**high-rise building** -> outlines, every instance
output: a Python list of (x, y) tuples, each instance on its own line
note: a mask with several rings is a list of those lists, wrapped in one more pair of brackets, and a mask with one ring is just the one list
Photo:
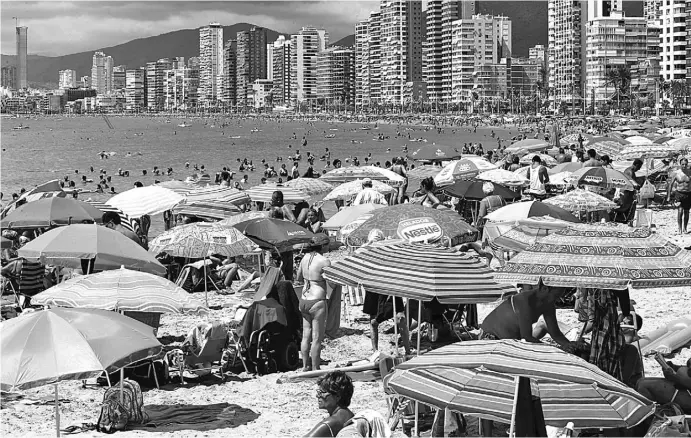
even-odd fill
[(469, 0), (462, 1), (448, 0), (442, 0), (441, 5), (442, 10), (441, 25), (441, 55), (442, 101), (450, 101), (452, 98), (452, 31), (453, 22), (460, 19), (471, 19), (476, 13), (476, 2)]
[(432, 102), (442, 101), (442, 51), (444, 47), (442, 37), (442, 0), (429, 0), (427, 4), (426, 15), (426, 38), (423, 44), (423, 79), (426, 85), (427, 97)]
[(82, 76), (77, 84), (79, 88), (92, 88), (92, 83), (91, 76)]
[(268, 43), (266, 46), (267, 60), (266, 64), (267, 72), (267, 79), (273, 81), (273, 58), (274, 48), (273, 43)]
[(406, 103), (405, 92), (406, 84), (410, 82), (422, 84), (422, 41), (425, 34), (425, 26), (420, 2), (399, 0), (382, 0), (380, 4), (380, 62), (381, 88), (381, 100), (383, 104), (402, 105)]
[(330, 105), (340, 107), (344, 106), (349, 107), (355, 104), (355, 52), (349, 48), (344, 48), (334, 47), (321, 52), (317, 55), (317, 92), (318, 98), (323, 99), (326, 105)]
[(644, 17), (649, 21), (653, 21), (658, 22), (660, 18), (660, 7), (664, 0), (644, 0)]
[[(686, 57), (686, 77), (687, 87), (691, 87), (691, 43), (687, 43), (691, 40), (691, 0), (687, 0), (686, 5), (686, 28), (687, 34)], [(686, 103), (687, 107), (691, 107), (691, 95), (687, 94), (687, 101)]]
[(112, 57), (106, 55), (102, 52), (95, 52), (92, 59), (91, 86), (96, 90), (97, 94), (110, 94), (113, 89), (113, 61)]
[(529, 48), (529, 54), (528, 58), (531, 59), (540, 60), (541, 64), (545, 64), (546, 60), (546, 53), (545, 46), (543, 45), (536, 45), (534, 46)]
[[(166, 105), (166, 71), (170, 70), (174, 68), (174, 63), (171, 58), (163, 58), (156, 61), (147, 63), (146, 70), (147, 108), (151, 111), (160, 111), (164, 109)], [(180, 65), (176, 60), (175, 64)], [(184, 67), (184, 60), (182, 64)]]
[(146, 72), (144, 68), (137, 69), (126, 70), (126, 88), (125, 86), (126, 109), (132, 111), (141, 111), (147, 109), (146, 94)]
[(75, 70), (67, 69), (69, 70), (63, 70), (59, 71), (59, 78), (58, 82), (61, 89), (68, 88), (75, 88), (77, 85), (77, 78)]
[(228, 105), (235, 106), (237, 101), (237, 40), (229, 40), (225, 43), (224, 52), (224, 76), (223, 96), (222, 100)]
[(112, 85), (113, 92), (124, 92), (126, 88), (126, 70), (127, 70), (125, 65), (113, 66), (113, 87)]
[(661, 75), (667, 81), (686, 79), (686, 62), (687, 38), (686, 20), (687, 16), (685, 0), (666, 0), (660, 4), (661, 48)]
[(22, 89), (28, 88), (27, 50), (28, 48), (28, 27), (24, 26), (16, 26), (16, 57), (17, 79), (17, 88)]
[(548, 79), (551, 92), (549, 98), (553, 110), (557, 110), (559, 105), (563, 103), (574, 106), (573, 110), (580, 108), (583, 89), (583, 75), (585, 68), (585, 35), (587, 19), (587, 3), (570, 0), (548, 0)]
[[(648, 28), (646, 17), (626, 17), (623, 12), (613, 11), (609, 16), (596, 18), (588, 22), (585, 49), (586, 54), (585, 87), (585, 96), (589, 104), (599, 105), (621, 96), (622, 90), (617, 90), (617, 85), (610, 82), (609, 72), (614, 71), (619, 68), (626, 68), (629, 72), (638, 67), (639, 60), (647, 60), (652, 63), (658, 64), (657, 51), (650, 48), (655, 46), (650, 43), (650, 39), (658, 40), (656, 28)], [(628, 96), (632, 90), (627, 90), (623, 92)]]
[(290, 73), (291, 51), (291, 41), (286, 39), (282, 34), (275, 42), (271, 44), (272, 48), (272, 64), (269, 66), (272, 72), (273, 84), (273, 105), (289, 106), (290, 102), (290, 94), (291, 78)]
[(317, 57), (319, 52), (326, 50), (328, 43), (328, 34), (325, 30), (307, 26), (302, 28), (297, 34), (291, 36), (291, 61), (290, 74), (291, 84), (290, 88), (291, 94), (291, 102), (295, 104), (312, 101), (317, 99)]
[(17, 67), (13, 65), (10, 65), (2, 67), (1, 72), (1, 85), (3, 88), (16, 89), (17, 87)]
[[(510, 19), (504, 16), (476, 15), (471, 18), (457, 20), (452, 23), (452, 79), (451, 98), (454, 103), (469, 102), (482, 93), (482, 89), (476, 90), (486, 85), (487, 79), (493, 75), (501, 73), (506, 79), (507, 67), (488, 67), (499, 65), (502, 58), (511, 58), (512, 50), (512, 24)], [(506, 84), (506, 80), (499, 78), (499, 83)]]
[(381, 94), (381, 67), (380, 63), (381, 59), (381, 15), (379, 11), (371, 13), (368, 19), (357, 23), (356, 28), (355, 54), (356, 58), (356, 106), (369, 106), (380, 102)]
[(587, 22), (597, 18), (604, 18), (612, 16), (613, 13), (622, 12), (623, 10), (623, 0), (587, 0)]
[(253, 84), (258, 79), (267, 79), (267, 56), (266, 52), (267, 36), (267, 29), (260, 27), (252, 27), (250, 30), (237, 32), (237, 59), (236, 82), (236, 97), (238, 104), (245, 105), (250, 105), (249, 100), (253, 93)]
[(200, 65), (199, 58), (197, 57), (191, 57), (187, 62), (187, 66), (190, 68), (195, 68), (199, 69)]
[(164, 105), (166, 110), (188, 110), (197, 106), (198, 99), (197, 92), (199, 84), (199, 70), (195, 67), (186, 67), (184, 61), (174, 63), (173, 68), (164, 72), (164, 85), (165, 103)]
[(199, 50), (199, 83), (198, 96), (200, 105), (208, 106), (214, 104), (221, 96), (224, 76), (223, 71), (224, 64), (223, 59), (223, 27), (218, 23), (210, 23), (209, 25), (200, 29)]

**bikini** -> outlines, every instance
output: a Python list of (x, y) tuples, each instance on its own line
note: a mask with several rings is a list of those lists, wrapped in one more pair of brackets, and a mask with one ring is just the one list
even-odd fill
[[(315, 304), (321, 301), (326, 301), (326, 298), (316, 299), (306, 299), (300, 296), (299, 305), (299, 309), (301, 313), (309, 315), (311, 310)], [(311, 281), (320, 282), (326, 282), (323, 280), (312, 280), (307, 276), (305, 279), (305, 283), (303, 289), (303, 294), (311, 288)], [(315, 255), (314, 252), (310, 254), (310, 258), (307, 265), (307, 271), (309, 275), (309, 267), (311, 264)]]

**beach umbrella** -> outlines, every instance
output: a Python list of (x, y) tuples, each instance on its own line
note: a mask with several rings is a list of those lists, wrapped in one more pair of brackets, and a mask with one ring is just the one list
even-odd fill
[(617, 204), (601, 195), (581, 189), (577, 189), (542, 201), (548, 204), (557, 206), (574, 213), (583, 212), (590, 212), (604, 210), (609, 210), (617, 208)]
[(512, 154), (524, 153), (540, 151), (547, 149), (549, 146), (548, 142), (538, 139), (526, 139), (514, 143), (510, 146), (506, 148), (505, 152)]
[(81, 268), (82, 259), (92, 260), (94, 270), (106, 270), (117, 269), (123, 266), (130, 269), (139, 270), (157, 275), (165, 275), (167, 269), (141, 246), (119, 232), (106, 227), (93, 224), (78, 224), (53, 229), (46, 232), (27, 244), (19, 250), (19, 256), (34, 261), (38, 261), (43, 264), (51, 264), (64, 267)]
[(271, 202), (274, 191), (281, 191), (283, 194), (283, 200), (287, 203), (296, 203), (301, 201), (310, 199), (310, 196), (296, 188), (290, 187), (284, 185), (270, 184), (262, 184), (249, 188), (246, 192), (253, 202)]
[(552, 345), (511, 340), (495, 341), (465, 341), (441, 347), (397, 365), (392, 373), (385, 378), (384, 385), (397, 394), (442, 409), (446, 408), (485, 419), (513, 424), (515, 418), (516, 388), (517, 378), (530, 378), (531, 393), (540, 399), (546, 424), (556, 427), (563, 427), (570, 421), (578, 428), (604, 428), (633, 427), (655, 412), (655, 404), (580, 357), (567, 353)]
[(618, 143), (625, 146), (630, 144), (627, 140), (623, 139), (620, 135), (615, 133), (616, 134), (606, 136), (594, 137), (589, 144), (589, 147), (593, 147), (593, 144), (600, 142), (609, 141), (613, 142)]
[(563, 230), (558, 230), (529, 247), (497, 271), (497, 278), (507, 282), (537, 284), (541, 281), (547, 286), (566, 287), (605, 288), (609, 289), (644, 288), (691, 285), (691, 254), (646, 228), (634, 228), (621, 224), (608, 223), (595, 225), (577, 224)]
[(56, 433), (60, 436), (59, 398), (58, 382), (69, 380), (82, 380), (99, 376), (104, 371), (108, 373), (121, 369), (121, 383), (123, 367), (135, 362), (154, 357), (162, 352), (162, 346), (155, 337), (153, 328), (141, 322), (115, 312), (91, 309), (54, 308), (35, 312), (5, 321), (0, 332), (0, 386), (3, 391), (23, 390), (50, 384), (55, 384)]
[(389, 170), (373, 166), (352, 166), (350, 167), (344, 167), (333, 169), (325, 174), (320, 176), (321, 180), (331, 183), (342, 183), (359, 179), (368, 178), (384, 182), (395, 187), (401, 186), (406, 182), (405, 178)]
[(599, 167), (584, 167), (574, 172), (572, 176), (574, 181), (573, 185), (589, 185), (607, 189), (616, 188), (624, 190), (633, 190), (638, 185), (623, 173), (612, 168)]
[[(458, 152), (455, 147), (446, 145), (426, 144), (411, 151), (407, 156), (409, 159), (421, 161), (432, 161), (453, 160), (461, 157), (461, 153)], [(412, 148), (416, 146), (411, 146)]]
[(366, 291), (426, 301), (430, 301), (435, 298), (441, 303), (448, 304), (492, 302), (516, 292), (515, 288), (507, 284), (499, 284), (493, 280), (493, 270), (477, 259), (453, 249), (418, 243), (398, 243), (400, 244), (367, 247), (362, 251), (346, 257), (323, 270), (323, 275), (327, 280), (340, 284), (354, 286), (363, 286)]
[[(445, 187), (443, 191), (450, 196), (471, 200), (480, 200), (486, 197), (482, 186), (487, 182), (475, 180), (460, 180), (450, 186)], [(499, 196), (505, 200), (513, 200), (520, 199), (522, 195), (500, 184), (494, 184), (494, 189), (493, 194)]]
[(563, 220), (569, 222), (581, 222), (572, 213), (559, 207), (538, 201), (528, 201), (510, 204), (500, 208), (487, 215), (485, 218), (491, 221), (514, 221), (534, 217), (548, 216), (555, 219)]
[(589, 144), (588, 147), (594, 149), (600, 156), (604, 155), (608, 155), (611, 157), (618, 155), (620, 151), (631, 145), (627, 143), (623, 143), (611, 140), (602, 140), (596, 142), (594, 141)]
[(537, 240), (557, 230), (567, 228), (571, 223), (546, 216), (544, 217), (536, 217), (511, 221), (497, 222), (487, 222), (484, 227), (483, 232), (483, 241), (486, 241), (493, 249), (519, 252), (524, 250), (529, 246), (537, 242)]
[(630, 139), (634, 139), (634, 141), (637, 141), (636, 137), (640, 137), (638, 131), (631, 129), (628, 130), (620, 131), (620, 135), (624, 136), (627, 140), (631, 142)]
[(618, 160), (629, 160), (649, 158), (665, 158), (674, 153), (679, 151), (676, 147), (665, 144), (660, 145), (658, 144), (650, 144), (644, 145), (631, 146), (624, 149), (618, 154)]
[(221, 226), (216, 223), (204, 223), (200, 222), (177, 226), (159, 235), (149, 242), (149, 251), (154, 254), (159, 254), (163, 252), (176, 257), (193, 258), (204, 258), (214, 254), (218, 254), (227, 257), (233, 257), (250, 253), (256, 249), (256, 245), (242, 233), (233, 227)]
[(330, 191), (335, 187), (329, 183), (318, 178), (296, 178), (285, 183), (285, 186), (295, 188), (308, 195), (311, 196), (322, 194)]
[(525, 176), (518, 173), (509, 171), (504, 169), (496, 169), (480, 173), (476, 178), (479, 180), (490, 181), (494, 183), (509, 186), (521, 186), (530, 182)]
[(531, 165), (532, 161), (535, 156), (539, 156), (542, 162), (547, 166), (556, 166), (557, 163), (555, 159), (549, 155), (545, 154), (533, 153), (529, 153), (520, 159), (519, 163), (523, 165)]
[(234, 188), (215, 185), (200, 188), (196, 188), (185, 195), (185, 202), (188, 204), (204, 202), (224, 202), (236, 205), (237, 206), (242, 206), (250, 203), (250, 198), (246, 192)]
[(2, 209), (2, 213), (0, 214), (0, 218), (3, 218), (12, 211), (17, 208), (17, 202), (25, 200), (28, 202), (36, 201), (40, 199), (55, 197), (65, 198), (68, 194), (63, 190), (59, 180), (51, 180), (32, 189), (19, 196), (17, 200), (9, 204)]
[(673, 140), (674, 138), (670, 136), (661, 136), (653, 141), (654, 144), (663, 144), (668, 142), (669, 140)]
[(450, 241), (452, 245), (477, 240), (477, 230), (462, 220), (456, 212), (448, 210), (441, 210), (414, 204), (400, 204), (375, 210), (357, 219), (360, 225), (353, 229), (348, 238), (348, 243), (358, 246), (367, 242), (369, 232), (373, 229), (380, 229), (386, 238), (399, 238), (407, 240), (420, 242)]
[(573, 172), (564, 171), (566, 172), (560, 172), (556, 174), (549, 176), (550, 180), (546, 185), (555, 186), (568, 186), (572, 185), (573, 177), (572, 179)]
[(421, 180), (430, 177), (434, 177), (442, 170), (441, 166), (429, 164), (423, 164), (407, 171), (407, 177)]
[(76, 223), (101, 223), (102, 212), (98, 209), (87, 203), (69, 198), (52, 197), (37, 200), (25, 204), (17, 208), (0, 221), (0, 225), (3, 229), (10, 228), (49, 228)]
[(193, 202), (185, 201), (172, 209), (173, 214), (179, 214), (189, 216), (193, 216), (206, 219), (217, 220), (227, 219), (241, 213), (242, 211), (238, 206), (232, 203), (223, 201), (203, 201)]
[(581, 133), (574, 133), (565, 136), (560, 139), (560, 143), (563, 145), (567, 145), (574, 144), (579, 145), (578, 140), (579, 136), (584, 139), (583, 144), (584, 146), (589, 144), (588, 143), (595, 137), (589, 134)]
[(86, 202), (98, 209), (103, 213), (110, 211), (117, 213), (121, 220), (121, 226), (136, 234), (139, 229), (139, 225), (137, 221), (131, 218), (118, 208), (109, 205), (104, 203), (87, 199)]
[(205, 306), (200, 302), (192, 298), (189, 293), (172, 282), (165, 278), (142, 272), (122, 268), (115, 270), (105, 271), (73, 278), (50, 288), (32, 297), (32, 305), (53, 306), (75, 308), (86, 308), (123, 311), (188, 314), (189, 313), (203, 314), (208, 312)]
[(198, 188), (196, 185), (183, 181), (177, 180), (171, 180), (167, 181), (163, 181), (154, 185), (165, 188), (173, 191), (183, 196), (184, 196)]
[(634, 136), (627, 137), (626, 140), (628, 142), (633, 146), (651, 145), (653, 143), (651, 139), (645, 136), (638, 135), (634, 135)]
[[(323, 199), (324, 201), (337, 200), (337, 199), (346, 200), (350, 199), (354, 197), (363, 190), (362, 180), (356, 180), (341, 184), (340, 184), (328, 193)], [(395, 188), (381, 181), (372, 181), (372, 189), (382, 194), (387, 194), (395, 192)]]
[[(635, 174), (637, 177), (646, 176), (665, 171), (670, 167), (661, 160), (657, 159), (645, 159), (643, 167), (638, 171)], [(618, 161), (612, 162), (612, 167), (616, 170), (623, 172), (627, 169), (632, 166), (633, 162), (632, 160), (630, 161)]]
[(247, 221), (252, 219), (265, 218), (269, 218), (269, 211), (251, 211), (247, 212), (238, 214), (226, 219), (224, 219), (218, 222), (217, 225), (222, 226), (233, 226), (239, 223)]
[(116, 195), (105, 202), (107, 204), (118, 208), (132, 218), (138, 218), (145, 215), (154, 215), (171, 209), (184, 200), (184, 197), (173, 191), (159, 186), (136, 187)]
[(683, 151), (688, 149), (691, 148), (691, 138), (689, 137), (685, 137), (683, 138), (671, 139), (666, 142), (666, 144), (673, 147), (677, 150), (679, 151)]
[(377, 209), (385, 208), (385, 205), (368, 203), (353, 206), (345, 207), (330, 218), (321, 227), (328, 230), (336, 230), (340, 229), (344, 226), (351, 223), (360, 217)]
[(470, 156), (447, 164), (434, 178), (435, 185), (442, 186), (451, 184), (457, 180), (461, 179), (474, 177), (483, 172), (491, 170), (497, 169), (497, 166), (480, 157), (474, 156)]
[(564, 172), (575, 172), (583, 167), (583, 162), (567, 162), (565, 163), (558, 164), (554, 167), (547, 170), (551, 180), (551, 175)]
[(258, 218), (239, 223), (233, 226), (256, 242), (260, 247), (271, 249), (273, 248), (286, 249), (295, 245), (312, 243), (318, 241), (318, 236), (306, 229), (290, 221), (278, 219), (264, 218)]

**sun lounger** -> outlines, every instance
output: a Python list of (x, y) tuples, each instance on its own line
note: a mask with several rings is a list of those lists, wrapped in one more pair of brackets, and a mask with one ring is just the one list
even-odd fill
[(181, 378), (182, 383), (184, 383), (184, 371), (193, 371), (199, 373), (206, 372), (210, 373), (214, 371), (214, 366), (219, 367), (222, 360), (224, 352), (228, 344), (228, 332), (224, 324), (219, 321), (214, 321), (213, 323), (201, 324), (192, 329), (183, 343), (181, 349), (169, 351), (166, 355), (166, 360), (169, 365), (169, 373), (178, 372)]

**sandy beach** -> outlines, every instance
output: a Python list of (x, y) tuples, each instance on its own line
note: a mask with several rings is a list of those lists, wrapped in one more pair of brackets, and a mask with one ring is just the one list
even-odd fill
[[(213, 376), (204, 377), (199, 383), (171, 384), (144, 392), (144, 405), (208, 405), (216, 403), (229, 403), (252, 411), (251, 421), (240, 415), (233, 426), (220, 429), (201, 431), (191, 429), (177, 432), (170, 432), (155, 430), (118, 432), (119, 436), (165, 435), (217, 437), (238, 436), (301, 436), (326, 415), (317, 409), (314, 381), (283, 382), (291, 373), (279, 373), (258, 377), (243, 373), (228, 375), (225, 383)], [(690, 318), (691, 288), (663, 288), (654, 290), (640, 289), (631, 291), (631, 298), (637, 302), (636, 310), (644, 319), (641, 335), (660, 327), (675, 319)], [(4, 436), (47, 436), (55, 433), (55, 413), (53, 403), (43, 404), (14, 404), (1, 410), (2, 419), (0, 431)], [(96, 422), (105, 388), (96, 386), (82, 387), (81, 382), (61, 382), (60, 395), (64, 400), (60, 406), (62, 427)], [(369, 324), (361, 322), (348, 323), (343, 319), (340, 337), (325, 342), (322, 358), (328, 362), (327, 369), (341, 366), (348, 362), (368, 358), (372, 352), (369, 337)], [(210, 315), (204, 317), (194, 316), (164, 315), (158, 335), (168, 350), (180, 344), (188, 330), (199, 322), (214, 320), (229, 322), (233, 316), (231, 308), (239, 299), (209, 292)], [(381, 381), (369, 382), (356, 382), (351, 408), (355, 412), (367, 408), (375, 409), (386, 416), (387, 408)], [(676, 209), (656, 210), (654, 218), (658, 232), (681, 246), (691, 245), (691, 235), (676, 236)], [(53, 400), (52, 385), (24, 392), (26, 397)], [(645, 376), (662, 376), (661, 369), (651, 356), (645, 359)], [(691, 350), (686, 346), (669, 358), (676, 363), (682, 363), (691, 357)], [(393, 354), (392, 334), (381, 335), (380, 347), (383, 352)], [(571, 310), (558, 310), (559, 319), (570, 324), (577, 324), (576, 314)], [(480, 321), (491, 311), (494, 305), (479, 305)], [(328, 255), (334, 260), (344, 256), (345, 252), (335, 251)], [(351, 308), (353, 317), (362, 316), (360, 308)], [(392, 328), (391, 323), (384, 323), (379, 332)], [(423, 338), (422, 350), (430, 346)], [(89, 432), (80, 435), (89, 436), (99, 433)], [(198, 298), (203, 299), (203, 293), (196, 293)], [(401, 437), (400, 427), (395, 434)]]

